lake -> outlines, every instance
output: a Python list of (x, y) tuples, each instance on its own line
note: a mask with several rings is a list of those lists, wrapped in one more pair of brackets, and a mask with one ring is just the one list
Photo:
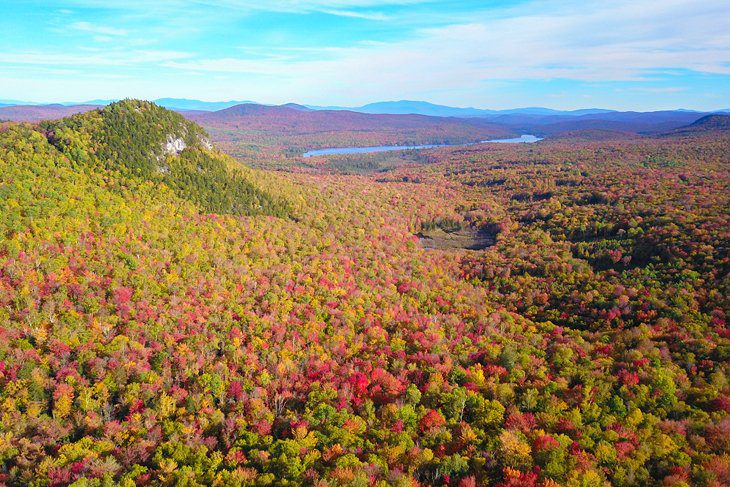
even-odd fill
[[(303, 157), (349, 154), (368, 153), (407, 150), (414, 150), (435, 148), (442, 147), (465, 146), (475, 145), (477, 143), (468, 143), (466, 144), (442, 144), (424, 145), (402, 146), (385, 146), (353, 147), (331, 148), (312, 150), (304, 153)], [(485, 140), (478, 143), (533, 143), (544, 139), (532, 135), (524, 134), (517, 138), (503, 139)]]
[(517, 138), (501, 139), (483, 141), (481, 142), (502, 143), (534, 143), (544, 139), (532, 135), (524, 134)]

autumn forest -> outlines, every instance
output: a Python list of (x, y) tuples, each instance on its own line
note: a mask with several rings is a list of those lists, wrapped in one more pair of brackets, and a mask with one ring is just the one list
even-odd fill
[[(536, 144), (474, 143), (491, 138), (515, 136), (515, 127), (455, 118), (359, 115), (249, 108), (230, 109), (223, 115), (176, 113), (149, 102), (127, 100), (41, 123), (0, 123), (0, 484), (42, 486), (227, 485), (588, 487), (649, 485), (722, 487), (730, 484), (730, 334), (726, 325), (730, 308), (730, 116), (711, 116), (678, 129), (627, 133), (594, 126), (548, 134)], [(304, 148), (418, 143), (465, 144), (424, 150), (302, 158)]]

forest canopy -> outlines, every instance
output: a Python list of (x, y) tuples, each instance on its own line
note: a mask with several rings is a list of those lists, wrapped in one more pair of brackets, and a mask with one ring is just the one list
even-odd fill
[[(211, 148), (201, 128), (150, 103), (127, 100), (99, 110), (36, 126), (8, 124), (0, 133), (0, 484), (41, 486), (162, 485), (564, 486), (645, 485), (721, 487), (730, 483), (729, 278), (730, 137), (698, 135), (602, 142), (546, 141), (527, 148), (486, 145), (432, 150), (422, 159), (408, 159), (377, 173), (339, 174), (330, 163), (278, 173), (253, 170)], [(444, 231), (490, 228), (494, 244), (481, 251), (424, 249), (416, 234), (433, 227)]]

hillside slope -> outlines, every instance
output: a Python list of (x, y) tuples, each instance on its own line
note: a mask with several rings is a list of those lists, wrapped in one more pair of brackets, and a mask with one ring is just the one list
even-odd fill
[(716, 131), (715, 130), (725, 131), (730, 130), (730, 115), (720, 114), (713, 114), (702, 117), (688, 126), (678, 130)]
[(57, 121), (43, 122), (41, 127), (52, 144), (76, 163), (118, 171), (125, 175), (166, 184), (181, 197), (188, 199), (208, 212), (240, 214), (269, 214), (281, 216), (287, 214), (287, 205), (258, 188), (251, 181), (245, 169), (226, 156), (213, 150), (204, 130), (176, 113), (145, 101), (125, 100), (97, 110)]

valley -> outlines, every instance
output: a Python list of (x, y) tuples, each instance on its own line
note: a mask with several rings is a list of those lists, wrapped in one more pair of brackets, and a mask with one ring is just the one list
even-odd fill
[[(391, 124), (368, 127), (369, 117), (347, 126), (338, 113), (314, 130), (292, 112), (268, 126), (256, 108), (235, 109), (222, 125), (216, 112), (196, 116), (210, 131), (151, 103), (128, 100), (94, 111), (36, 125), (7, 123), (0, 131), (0, 433), (0, 480), (9, 484), (76, 485), (456, 485), (542, 486), (567, 485), (722, 485), (727, 477), (730, 385), (727, 379), (730, 216), (730, 132), (722, 115), (658, 135), (599, 140), (571, 133), (532, 144), (482, 144), (390, 153), (300, 157), (303, 146), (366, 143), (433, 142), (432, 137), (503, 137), (507, 129), (435, 118), (388, 118)], [(164, 150), (171, 139), (186, 141), (172, 152)]]

